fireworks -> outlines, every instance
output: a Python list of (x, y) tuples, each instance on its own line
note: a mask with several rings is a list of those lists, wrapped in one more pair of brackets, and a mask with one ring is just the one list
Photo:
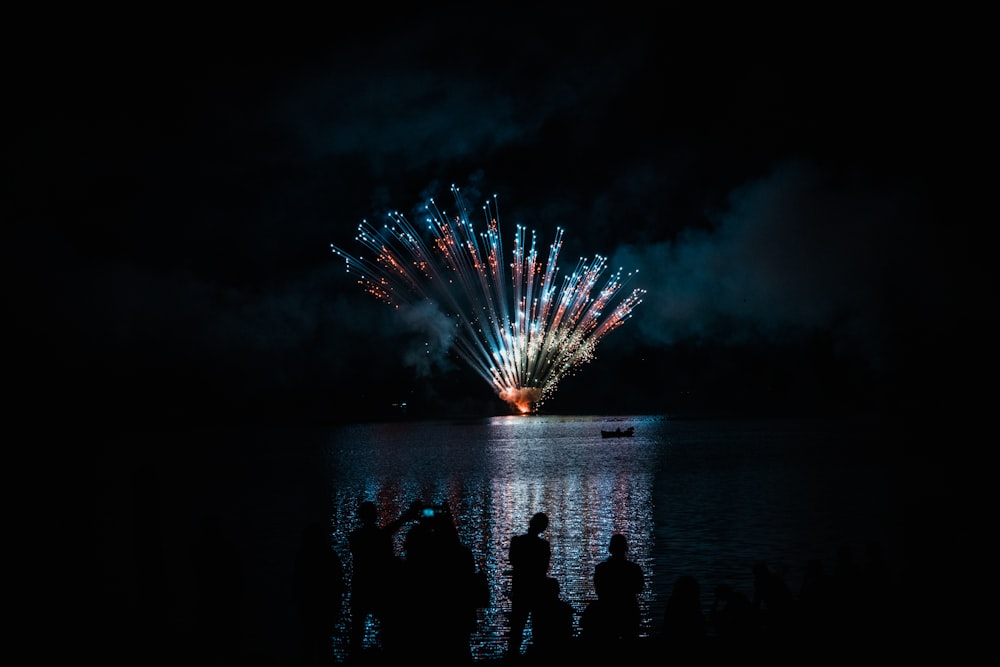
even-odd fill
[(558, 259), (564, 230), (558, 228), (544, 265), (536, 250), (536, 235), (518, 224), (511, 259), (504, 263), (496, 195), (484, 204), (485, 229), (478, 233), (469, 218), (467, 206), (458, 188), (451, 186), (458, 213), (447, 217), (431, 199), (426, 206), (427, 235), (422, 236), (400, 212), (388, 213), (389, 222), (379, 230), (363, 221), (356, 240), (374, 254), (374, 260), (360, 259), (331, 244), (332, 251), (345, 259), (348, 272), (357, 274), (357, 282), (367, 293), (397, 308), (431, 301), (449, 320), (454, 332), (452, 347), (459, 357), (494, 388), (500, 398), (521, 414), (534, 411), (554, 393), (560, 381), (594, 358), (595, 350), (602, 338), (625, 323), (646, 292), (638, 288), (623, 296), (625, 285), (633, 274), (615, 270), (599, 288), (599, 279), (607, 270), (607, 258), (597, 255), (591, 260), (581, 258), (572, 273), (559, 279)]

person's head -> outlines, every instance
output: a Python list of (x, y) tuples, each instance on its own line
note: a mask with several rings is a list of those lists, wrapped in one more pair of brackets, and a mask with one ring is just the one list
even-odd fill
[(529, 531), (533, 534), (537, 534), (542, 532), (547, 528), (549, 521), (547, 515), (543, 512), (538, 512), (532, 516), (529, 522)]
[(615, 533), (610, 540), (608, 550), (613, 555), (624, 555), (627, 551), (627, 541), (624, 535)]

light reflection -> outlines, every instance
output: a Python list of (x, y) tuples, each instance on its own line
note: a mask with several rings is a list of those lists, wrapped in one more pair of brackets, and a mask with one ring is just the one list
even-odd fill
[[(505, 648), (510, 606), (507, 594), (510, 582), (507, 552), (511, 536), (525, 531), (531, 514), (544, 510), (551, 520), (545, 535), (553, 547), (550, 575), (560, 580), (561, 596), (575, 608), (577, 625), (587, 603), (594, 598), (593, 575), (595, 565), (608, 556), (607, 546), (613, 532), (625, 533), (630, 543), (629, 557), (643, 566), (649, 580), (641, 601), (645, 635), (651, 631), (652, 581), (650, 544), (653, 538), (651, 493), (654, 441), (639, 434), (628, 442), (609, 446), (600, 437), (600, 423), (591, 418), (500, 417), (482, 422), (446, 425), (413, 424), (402, 430), (398, 424), (385, 428), (392, 434), (383, 441), (378, 425), (357, 428), (376, 430), (354, 439), (355, 446), (339, 445), (335, 492), (335, 545), (347, 555), (346, 535), (356, 524), (353, 514), (360, 500), (374, 499), (380, 507), (380, 521), (385, 524), (399, 516), (415, 498), (427, 503), (449, 503), (463, 542), (471, 548), (479, 565), (487, 571), (492, 593), (492, 606), (481, 611), (478, 631), (471, 638), (476, 658), (501, 657)], [(397, 553), (401, 555), (406, 526), (396, 536)], [(525, 647), (531, 642), (530, 621), (525, 633)]]
[[(495, 605), (481, 615), (475, 647), (478, 656), (493, 656), (505, 640), (506, 551), (511, 534), (523, 529), (536, 504), (545, 504), (553, 519), (548, 535), (558, 553), (551, 572), (561, 580), (563, 595), (579, 613), (593, 592), (591, 564), (605, 557), (608, 536), (621, 525), (627, 532), (633, 557), (644, 566), (647, 579), (646, 620), (659, 621), (674, 577), (689, 573), (701, 580), (704, 610), (711, 608), (713, 587), (725, 583), (744, 593), (752, 593), (752, 565), (760, 558), (772, 563), (796, 591), (808, 559), (833, 559), (841, 545), (880, 544), (890, 565), (904, 566), (907, 557), (896, 469), (884, 458), (886, 439), (896, 433), (895, 424), (853, 419), (679, 419), (631, 417), (618, 423), (637, 426), (635, 438), (602, 442), (598, 431), (618, 424), (604, 417), (550, 418), (533, 417), (465, 424), (452, 422), (350, 425), (317, 431), (244, 429), (198, 433), (152, 433), (110, 444), (100, 457), (105, 556), (127, 565), (127, 526), (137, 519), (136, 482), (157, 484), (163, 555), (178, 586), (164, 610), (177, 619), (189, 619), (193, 599), (187, 557), (194, 546), (190, 529), (204, 512), (215, 511), (235, 535), (247, 571), (246, 648), (286, 663), (297, 657), (299, 636), (288, 583), (303, 524), (322, 512), (350, 575), (347, 533), (357, 525), (355, 511), (360, 500), (375, 499), (385, 522), (398, 516), (416, 496), (456, 500), (462, 538), (483, 560), (491, 576)], [(346, 627), (334, 636), (334, 647), (342, 657)]]

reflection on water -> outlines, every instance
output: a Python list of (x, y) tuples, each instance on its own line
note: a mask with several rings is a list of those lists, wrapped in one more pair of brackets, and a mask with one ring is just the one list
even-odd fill
[[(105, 595), (120, 597), (125, 621), (139, 602), (160, 611), (171, 624), (159, 636), (180, 638), (191, 631), (192, 603), (197, 597), (191, 569), (197, 546), (196, 528), (206, 515), (216, 515), (238, 546), (248, 585), (242, 615), (244, 652), (285, 663), (297, 659), (299, 631), (288, 586), (303, 526), (314, 520), (328, 521), (335, 546), (351, 569), (347, 535), (356, 525), (355, 509), (366, 498), (380, 505), (383, 523), (398, 516), (414, 499), (450, 505), (461, 535), (489, 576), (494, 604), (482, 614), (473, 647), (478, 658), (500, 655), (507, 630), (507, 549), (511, 535), (524, 532), (533, 512), (546, 511), (553, 554), (551, 574), (560, 580), (562, 596), (580, 614), (593, 595), (592, 575), (614, 531), (628, 536), (631, 557), (644, 567), (648, 585), (641, 599), (646, 633), (655, 632), (674, 578), (691, 573), (701, 581), (706, 610), (715, 586), (725, 582), (748, 594), (752, 592), (751, 568), (756, 559), (767, 559), (797, 591), (802, 568), (810, 557), (832, 562), (838, 545), (880, 542), (892, 560), (900, 510), (893, 503), (876, 429), (846, 421), (740, 420), (675, 420), (662, 417), (563, 417), (533, 416), (482, 420), (368, 424), (304, 430), (245, 429), (198, 433), (127, 434), (101, 454), (94, 487), (99, 495), (97, 537), (106, 560)], [(601, 428), (636, 426), (633, 438), (601, 439)], [(145, 582), (152, 563), (163, 582), (154, 598)]]
[[(613, 532), (622, 532), (630, 539), (630, 556), (653, 576), (651, 565), (653, 528), (652, 480), (656, 462), (660, 417), (629, 418), (638, 430), (632, 439), (604, 440), (599, 436), (603, 418), (527, 417), (499, 417), (476, 422), (357, 425), (344, 428), (333, 434), (329, 454), (334, 474), (336, 542), (342, 553), (348, 553), (346, 535), (355, 524), (354, 512), (360, 500), (373, 499), (380, 507), (382, 524), (398, 517), (415, 498), (428, 503), (449, 503), (462, 537), (489, 575), (494, 605), (482, 613), (479, 633), (472, 640), (477, 657), (494, 657), (504, 650), (509, 608), (507, 550), (511, 536), (525, 531), (531, 514), (544, 510), (551, 519), (545, 535), (552, 545), (551, 576), (559, 578), (563, 597), (580, 612), (593, 594), (593, 567), (608, 555), (607, 546)], [(647, 617), (653, 591), (649, 587), (641, 600)], [(397, 534), (397, 549), (401, 549), (404, 530)], [(525, 639), (530, 640), (530, 624)]]
[[(461, 537), (490, 576), (494, 605), (483, 613), (472, 645), (478, 658), (502, 655), (507, 629), (509, 571), (506, 558), (510, 537), (525, 530), (531, 514), (544, 510), (551, 519), (546, 535), (553, 552), (551, 575), (559, 579), (563, 596), (579, 614), (594, 595), (592, 578), (595, 565), (607, 556), (609, 537), (617, 531), (629, 537), (630, 555), (647, 573), (647, 589), (641, 599), (645, 635), (655, 631), (672, 579), (684, 572), (700, 577), (706, 596), (725, 580), (750, 594), (750, 572), (754, 559), (767, 558), (790, 575), (811, 556), (831, 556), (837, 541), (871, 539), (874, 527), (857, 526), (858, 515), (872, 519), (872, 496), (882, 492), (882, 480), (854, 471), (849, 479), (839, 475), (857, 463), (845, 457), (852, 443), (823, 441), (823, 434), (775, 423), (672, 422), (662, 417), (629, 417), (615, 423), (604, 417), (557, 417), (535, 416), (464, 422), (400, 423), (346, 426), (331, 433), (326, 452), (332, 478), (335, 545), (347, 555), (346, 535), (356, 524), (354, 513), (359, 501), (372, 498), (379, 505), (383, 524), (399, 516), (414, 499), (451, 505)], [(636, 427), (633, 438), (601, 439), (599, 430), (617, 425)], [(845, 489), (859, 496), (859, 507), (844, 514)], [(396, 537), (400, 552), (404, 529)]]

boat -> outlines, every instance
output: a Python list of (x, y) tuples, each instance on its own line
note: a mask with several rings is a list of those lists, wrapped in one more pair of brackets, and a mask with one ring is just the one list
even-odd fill
[(611, 431), (601, 429), (602, 438), (609, 438), (632, 437), (634, 432), (634, 427), (629, 427), (623, 430), (619, 427)]

